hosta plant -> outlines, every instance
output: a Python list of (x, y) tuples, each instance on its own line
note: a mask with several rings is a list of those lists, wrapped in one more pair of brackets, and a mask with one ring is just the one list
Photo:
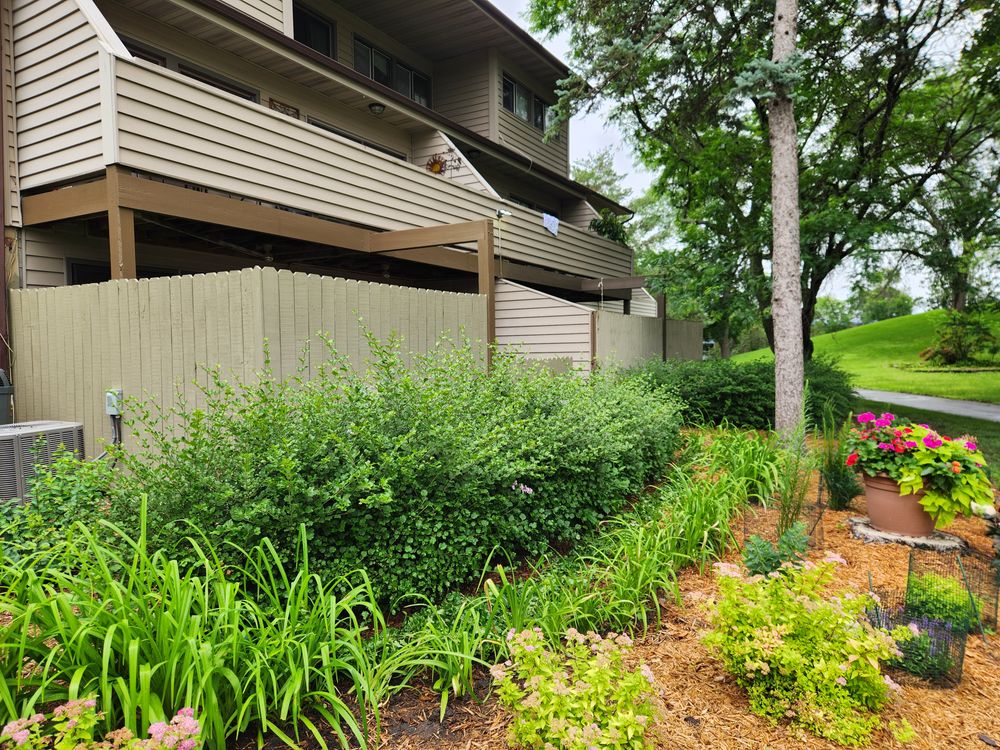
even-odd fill
[(511, 660), (490, 670), (499, 684), (499, 700), (514, 715), (509, 734), (511, 745), (521, 748), (544, 750), (559, 748), (563, 750), (644, 750), (650, 746), (645, 736), (653, 721), (653, 676), (647, 665), (630, 671), (624, 664), (624, 656), (632, 644), (628, 636), (611, 633), (604, 637), (591, 632), (584, 635), (570, 628), (563, 649), (549, 649), (540, 628), (507, 634)]
[(986, 469), (986, 459), (972, 436), (953, 437), (940, 434), (926, 424), (916, 424), (887, 413), (877, 416), (869, 411), (856, 417), (860, 426), (849, 433), (847, 440), (850, 452), (845, 463), (870, 476), (885, 475), (896, 481), (902, 494), (915, 494), (923, 490), (919, 501), (939, 527), (947, 526), (959, 515), (983, 514), (994, 503), (994, 494)]

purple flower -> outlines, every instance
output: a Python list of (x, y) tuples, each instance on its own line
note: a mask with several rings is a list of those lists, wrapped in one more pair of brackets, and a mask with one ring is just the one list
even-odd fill
[(970, 441), (966, 441), (965, 443), (965, 447), (970, 451), (976, 451), (978, 446), (975, 442)]
[(528, 495), (532, 495), (534, 492), (533, 488), (522, 483), (514, 482), (511, 486), (511, 490), (519, 491), (524, 494)]
[(871, 421), (875, 420), (875, 414), (871, 412), (865, 412), (858, 415), (857, 420), (860, 424), (864, 424)]
[(941, 446), (942, 442), (940, 438), (935, 435), (931, 434), (932, 435), (927, 435), (922, 438), (922, 442), (926, 447), (931, 449), (935, 449)]
[(878, 444), (878, 448), (884, 450), (893, 450), (893, 447), (891, 443), (881, 442)]

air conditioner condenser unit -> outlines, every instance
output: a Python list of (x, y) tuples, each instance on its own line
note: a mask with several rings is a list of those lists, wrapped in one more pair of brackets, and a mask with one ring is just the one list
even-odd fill
[(47, 421), (38, 421), (0, 425), (0, 501), (27, 497), (30, 479), (35, 475), (35, 465), (50, 465), (61, 446), (82, 458), (84, 450), (83, 424), (69, 422)]

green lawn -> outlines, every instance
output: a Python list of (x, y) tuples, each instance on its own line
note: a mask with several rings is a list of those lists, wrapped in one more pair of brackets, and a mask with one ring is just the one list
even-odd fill
[[(813, 338), (816, 352), (833, 356), (843, 368), (853, 375), (855, 387), (1000, 403), (1000, 372), (951, 373), (929, 372), (915, 372), (900, 365), (922, 363), (918, 353), (930, 346), (934, 339), (934, 330), (945, 314), (937, 310), (888, 320)], [(770, 359), (773, 355), (768, 348), (735, 356), (734, 360)], [(1000, 315), (996, 322), (1000, 326)]]
[(990, 466), (994, 479), (1000, 476), (1000, 423), (910, 408), (876, 401), (858, 400), (856, 408), (858, 412), (870, 411), (879, 414), (887, 411), (919, 423), (926, 423), (943, 434), (955, 437), (970, 435), (975, 437)]

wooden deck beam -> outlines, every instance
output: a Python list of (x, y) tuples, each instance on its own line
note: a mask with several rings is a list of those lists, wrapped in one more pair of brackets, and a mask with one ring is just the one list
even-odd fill
[(21, 197), (23, 226), (31, 226), (107, 212), (108, 200), (108, 190), (106, 177), (95, 181), (72, 185), (42, 193)]

